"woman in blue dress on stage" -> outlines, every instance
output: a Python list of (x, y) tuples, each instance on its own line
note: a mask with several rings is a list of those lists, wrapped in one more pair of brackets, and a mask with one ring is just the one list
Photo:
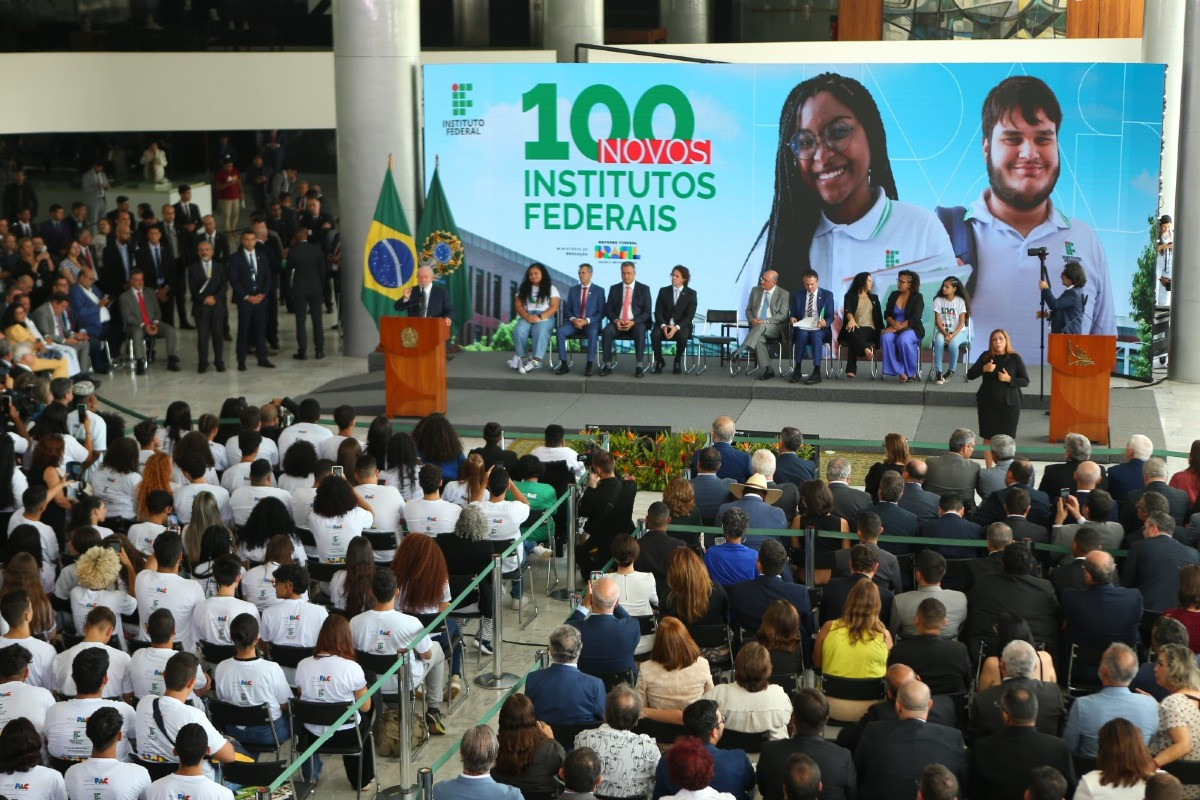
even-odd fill
[(899, 376), (899, 383), (917, 380), (918, 375), (920, 343), (924, 336), (922, 317), (924, 309), (923, 297), (920, 293), (920, 280), (918, 275), (910, 270), (901, 270), (897, 276), (898, 288), (889, 295), (884, 311), (887, 326), (880, 337), (884, 375)]

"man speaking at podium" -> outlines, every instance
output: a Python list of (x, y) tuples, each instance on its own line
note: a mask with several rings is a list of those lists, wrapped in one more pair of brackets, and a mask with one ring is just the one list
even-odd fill
[(406, 312), (409, 317), (442, 317), (448, 328), (452, 323), (454, 311), (448, 292), (445, 287), (435, 284), (432, 267), (422, 265), (417, 272), (417, 286), (405, 289), (402, 297), (394, 303), (394, 309), (399, 312)]

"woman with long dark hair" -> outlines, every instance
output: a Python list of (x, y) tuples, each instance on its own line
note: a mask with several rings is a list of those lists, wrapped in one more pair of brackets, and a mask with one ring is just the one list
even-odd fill
[(282, 464), (282, 473), (277, 480), (279, 488), (291, 492), (301, 488), (308, 488), (313, 486), (315, 482), (314, 476), (317, 457), (317, 451), (311, 441), (297, 438), (283, 455)]
[(486, 488), (488, 472), (483, 459), (479, 453), (472, 453), (465, 460), (461, 466), (458, 480), (446, 482), (442, 492), (441, 499), (460, 506), (464, 506), (470, 503), (481, 502), (487, 497)]
[(391, 466), (388, 460), (389, 442), (393, 432), (390, 419), (385, 415), (380, 414), (375, 417), (368, 428), (364, 451), (375, 459), (378, 468), (382, 471)]
[(201, 561), (201, 547), (206, 531), (213, 527), (225, 527), (220, 515), (220, 509), (216, 496), (209, 492), (198, 492), (191, 501), (190, 517), (182, 533), (185, 555), (189, 563), (196, 564)]
[(459, 473), (459, 467), (466, 458), (458, 434), (448, 419), (440, 412), (433, 412), (420, 420), (414, 427), (412, 434), (422, 461), (426, 464), (436, 464), (442, 468), (443, 481), (457, 480)]
[(68, 796), (63, 774), (54, 769), (42, 765), (42, 738), (32, 722), (27, 717), (17, 717), (6, 724), (0, 735), (0, 772), (4, 777), (0, 779), (6, 787), (18, 786), (21, 791), (13, 797), (37, 798), (41, 800), (67, 800)]
[(332, 607), (346, 611), (349, 617), (353, 617), (365, 610), (374, 609), (375, 603), (372, 587), (376, 566), (374, 559), (374, 552), (369, 541), (364, 536), (355, 536), (346, 547), (345, 568), (336, 572), (330, 582), (329, 595)]
[(64, 534), (67, 516), (72, 504), (71, 500), (68, 496), (68, 488), (63, 467), (65, 449), (63, 436), (55, 434), (45, 434), (38, 438), (32, 452), (29, 474), (29, 486), (44, 486), (47, 490), (49, 502), (42, 514), (40, 520), (60, 534)]
[[(448, 565), (442, 551), (433, 537), (414, 531), (403, 538), (391, 562), (391, 570), (396, 575), (400, 593), (396, 605), (398, 610), (411, 615), (425, 617), (439, 613), (449, 607), (451, 599)], [(457, 646), (452, 654), (451, 673), (451, 702), (462, 690), (462, 648)], [(452, 618), (447, 618), (446, 623), (451, 639), (459, 639), (459, 624)], [(443, 632), (432, 637), (446, 650), (450, 643)]]
[(44, 634), (52, 640), (56, 625), (56, 615), (48, 597), (53, 591), (53, 564), (43, 558), (40, 540), (36, 530), (31, 526), (21, 525), (10, 535), (2, 576), (4, 594), (23, 590), (28, 594), (31, 604), (33, 619), (30, 624), (31, 634), (37, 636)]
[(196, 425), (197, 431), (205, 435), (209, 443), (209, 448), (214, 460), (215, 469), (219, 473), (223, 473), (228, 466), (228, 454), (223, 442), (218, 443), (217, 438), (220, 432), (219, 418), (215, 415), (206, 413), (199, 416)]
[[(115, 527), (123, 530), (136, 521), (136, 514), (134, 510), (134, 495), (141, 480), (138, 459), (138, 446), (135, 439), (123, 437), (111, 441), (99, 466), (93, 470), (90, 483), (96, 496), (104, 500), (108, 508), (108, 514)], [(4, 459), (0, 452), (0, 463)]]
[(887, 325), (880, 337), (883, 362), (883, 375), (898, 376), (900, 383), (916, 380), (919, 368), (919, 348), (925, 332), (923, 320), (924, 301), (920, 291), (920, 277), (915, 271), (904, 269), (897, 274), (897, 289), (890, 294), (883, 311)]
[(499, 746), (495, 763), (490, 774), (496, 782), (516, 787), (523, 793), (550, 796), (557, 794), (558, 788), (556, 778), (565, 758), (565, 750), (555, 739), (549, 726), (538, 719), (531, 700), (522, 693), (511, 694), (499, 711), (498, 738)]
[[(700, 558), (692, 549), (687, 547), (674, 549), (669, 556), (667, 580), (668, 591), (666, 597), (660, 599), (660, 612), (662, 616), (674, 616), (689, 625), (720, 624), (727, 621), (729, 609), (728, 599), (723, 587), (712, 579)], [(712, 651), (703, 654), (712, 661), (715, 655)]]
[(102, 538), (115, 535), (115, 531), (104, 525), (108, 518), (108, 512), (105, 501), (100, 497), (93, 495), (85, 495), (79, 497), (72, 508), (66, 526), (66, 530), (68, 534), (77, 528), (87, 526), (93, 527), (98, 531)]
[[(931, 304), (935, 327), (932, 364), (935, 371), (935, 383), (942, 385), (953, 376), (959, 349), (967, 343), (967, 322), (970, 312), (970, 302), (964, 287), (957, 277), (951, 276), (943, 280), (940, 290)], [(949, 370), (942, 372), (943, 355), (947, 356)]]
[[(273, 574), (280, 565), (295, 563), (295, 543), (288, 535), (278, 534), (270, 537), (262, 557), (262, 563), (249, 569), (241, 582), (242, 597), (252, 603), (262, 612), (281, 601), (275, 593)], [(305, 592), (301, 598), (307, 600), (309, 594)]]
[(843, 310), (842, 325), (838, 340), (847, 350), (845, 373), (847, 378), (852, 380), (856, 377), (857, 359), (861, 356), (871, 361), (874, 357), (874, 347), (878, 344), (883, 325), (883, 317), (878, 295), (874, 293), (874, 277), (868, 272), (860, 272), (855, 275), (843, 300)]
[(260, 563), (264, 560), (267, 547), (272, 538), (279, 535), (286, 535), (293, 543), (294, 562), (303, 565), (307, 562), (303, 547), (294, 536), (294, 525), (290, 512), (280, 499), (275, 497), (264, 497), (256, 504), (245, 524), (238, 529), (238, 555), (244, 564), (253, 563)]
[(28, 482), (23, 471), (16, 466), (14, 441), (11, 436), (0, 436), (0, 514), (14, 511), (21, 506), (22, 497), (28, 486)]
[(884, 438), (883, 444), (884, 454), (884, 460), (876, 463), (871, 466), (865, 479), (864, 486), (865, 490), (877, 501), (880, 482), (884, 473), (891, 471), (903, 476), (905, 467), (911, 457), (906, 437), (898, 433), (887, 433)]
[(387, 469), (380, 469), (380, 482), (398, 489), (406, 503), (422, 497), (423, 493), (418, 482), (418, 475), (421, 465), (415, 443), (408, 432), (397, 432), (391, 436), (387, 448)]
[(240, 415), (246, 405), (244, 398), (238, 397), (229, 397), (222, 403), (219, 413), (219, 426), (214, 441), (224, 447), (231, 437), (235, 437), (241, 430)]
[(373, 514), (369, 505), (358, 495), (344, 478), (330, 476), (323, 480), (317, 490), (309, 520), (309, 528), (317, 542), (318, 560), (322, 563), (340, 563), (345, 560), (347, 543), (373, 525)]
[(192, 428), (192, 419), (190, 406), (186, 401), (178, 400), (169, 403), (164, 416), (164, 425), (159, 431), (159, 439), (164, 452), (173, 455), (175, 446)]
[(213, 525), (206, 529), (201, 538), (199, 553), (196, 559), (191, 562), (191, 577), (200, 587), (206, 598), (216, 596), (219, 587), (213, 574), (214, 563), (221, 557), (234, 554), (235, 550), (231, 532), (222, 525)]
[(356, 483), (356, 466), (358, 458), (362, 455), (362, 449), (359, 441), (352, 438), (346, 438), (339, 443), (337, 450), (335, 464), (342, 467), (345, 480), (353, 487)]
[(1146, 745), (1141, 732), (1130, 720), (1117, 716), (1101, 726), (1098, 733), (1098, 747), (1095, 761), (1097, 768), (1081, 775), (1074, 796), (1075, 800), (1141, 800), (1145, 795), (1146, 780), (1156, 772), (1157, 766)]
[[(546, 353), (555, 323), (555, 317), (561, 301), (559, 290), (552, 284), (549, 271), (544, 265), (534, 262), (528, 267), (514, 299), (514, 309), (518, 318), (512, 332), (516, 353), (516, 369), (523, 374), (542, 367), (542, 356)], [(527, 349), (527, 339), (532, 335), (532, 348)]]

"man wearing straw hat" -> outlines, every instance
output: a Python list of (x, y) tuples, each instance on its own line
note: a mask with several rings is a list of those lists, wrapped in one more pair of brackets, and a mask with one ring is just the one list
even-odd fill
[(784, 511), (772, 505), (779, 500), (783, 493), (781, 489), (769, 487), (766, 477), (760, 473), (754, 473), (747, 478), (745, 483), (734, 483), (729, 486), (730, 493), (737, 499), (721, 505), (715, 518), (715, 524), (721, 525), (725, 513), (732, 508), (743, 509), (749, 518), (749, 528), (786, 529), (789, 525)]

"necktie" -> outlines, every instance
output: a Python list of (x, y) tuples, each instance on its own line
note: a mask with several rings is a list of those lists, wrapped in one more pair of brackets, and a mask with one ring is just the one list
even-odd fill
[(70, 322), (68, 313), (64, 310), (61, 315), (61, 325), (65, 336), (70, 336), (72, 333), (72, 328)]
[(54, 315), (55, 327), (55, 331), (56, 335), (62, 337), (63, 333), (61, 321), (61, 317), (58, 313)]
[(815, 293), (810, 293), (808, 296), (806, 317), (815, 317)]
[(426, 317), (428, 309), (428, 297), (425, 288), (421, 287), (419, 290), (420, 295), (419, 302), (419, 317)]
[(675, 288), (673, 292), (674, 297), (673, 302), (674, 305), (677, 305), (679, 300), (681, 290), (679, 288)]
[(581, 318), (586, 318), (586, 308), (588, 287), (584, 286), (581, 286), (581, 293), (579, 314)]
[(130, 274), (129, 256), (127, 244), (118, 244), (123, 263), (126, 278), (128, 281)]
[(161, 260), (159, 247), (156, 246), (152, 248), (152, 252), (156, 275), (161, 274)]
[(249, 253), (248, 256), (250, 264), (250, 268), (251, 282), (254, 289), (257, 289), (257, 273), (256, 258), (254, 253)]
[(631, 321), (631, 309), (632, 287), (626, 284), (625, 288), (621, 314), (622, 321)]
[(205, 275), (207, 280), (211, 279), (211, 262), (205, 261), (203, 264)]
[(758, 315), (759, 319), (765, 319), (768, 317), (769, 309), (769, 304), (770, 292), (764, 292), (760, 309)]
[(83, 250), (83, 256), (89, 268), (94, 270), (94, 267), (89, 246)]
[(149, 325), (150, 323), (143, 294), (140, 290), (136, 292), (139, 306), (143, 323), (143, 325)]

